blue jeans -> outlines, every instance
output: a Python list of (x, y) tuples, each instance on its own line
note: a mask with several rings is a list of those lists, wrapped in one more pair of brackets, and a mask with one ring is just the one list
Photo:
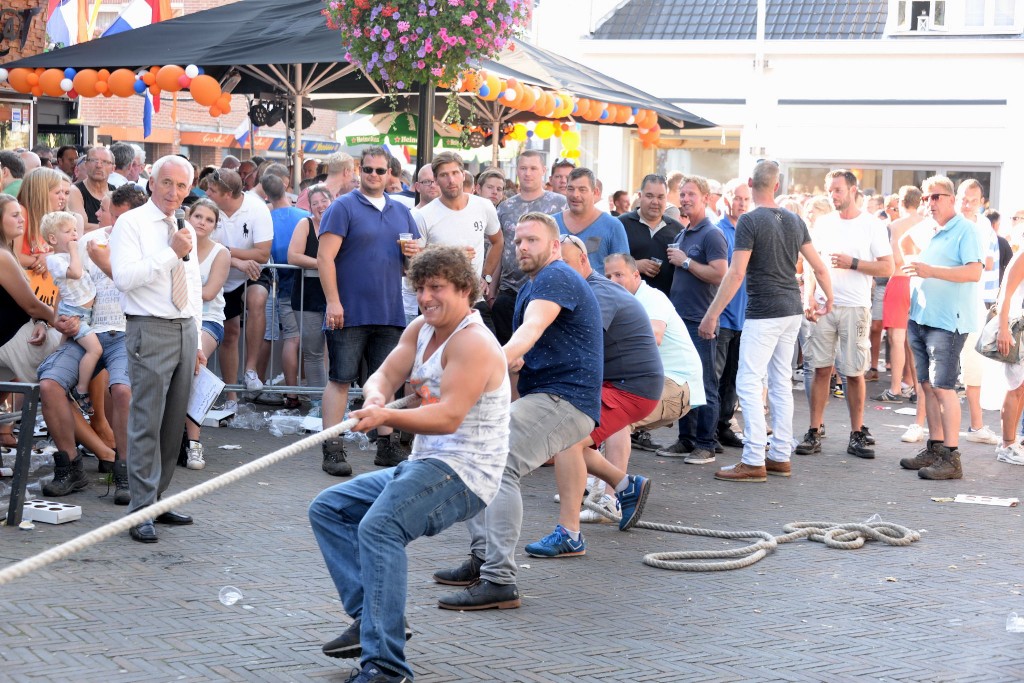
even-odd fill
[(959, 333), (918, 324), (911, 319), (908, 323), (908, 337), (913, 354), (919, 383), (929, 382), (933, 388), (954, 390), (956, 386), (957, 379), (960, 373), (960, 354), (967, 337), (967, 333)]
[(396, 467), (367, 473), (322, 491), (310, 505), (309, 516), (314, 533), (345, 610), (354, 619), (361, 618), (362, 665), (369, 662), (412, 679), (413, 674), (405, 660), (404, 616), (407, 590), (407, 565), (406, 546), (419, 537), (436, 535), (456, 523), (472, 518), (486, 506), (445, 463), (434, 459), (405, 461)]
[(697, 332), (701, 321), (683, 320), (702, 364), (703, 382), (707, 404), (693, 409), (679, 421), (679, 436), (690, 440), (697, 447), (713, 451), (717, 437), (719, 406), (718, 377), (716, 371), (717, 339), (702, 339)]

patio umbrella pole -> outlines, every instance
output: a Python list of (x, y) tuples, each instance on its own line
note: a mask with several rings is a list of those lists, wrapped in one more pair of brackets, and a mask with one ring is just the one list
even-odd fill
[(296, 64), (294, 83), (294, 95), (295, 99), (294, 114), (291, 122), (294, 129), (293, 168), (293, 183), (292, 188), (294, 192), (298, 192), (302, 177), (302, 161), (303, 155), (302, 136), (302, 64)]
[(419, 85), (419, 99), (418, 114), (419, 126), (417, 132), (417, 169), (432, 162), (433, 151), (435, 86), (432, 81)]

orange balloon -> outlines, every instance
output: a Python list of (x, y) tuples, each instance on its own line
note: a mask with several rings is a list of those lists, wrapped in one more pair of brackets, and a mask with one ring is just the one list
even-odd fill
[(149, 91), (153, 98), (159, 98), (161, 93), (161, 89), (155, 84), (149, 87)]
[(27, 81), (29, 85), (33, 87), (39, 84), (39, 75), (34, 72), (30, 72), (27, 77)]
[(156, 75), (156, 83), (163, 91), (174, 92), (180, 91), (182, 87), (178, 80), (185, 73), (182, 67), (175, 65), (167, 65), (160, 68)]
[(39, 97), (43, 96), (43, 91), (42, 86), (38, 85), (32, 86), (31, 92), (34, 96)]
[(8, 75), (8, 82), (15, 91), (22, 93), (27, 93), (31, 90), (31, 86), (28, 82), (27, 78), (31, 71), (24, 68), (17, 68), (10, 71)]
[(221, 110), (222, 114), (229, 114), (231, 111), (231, 104), (229, 100), (225, 102), (218, 101), (218, 105), (214, 105)]
[(104, 94), (108, 93), (109, 89), (109, 85), (106, 81), (98, 80), (95, 85), (95, 89), (98, 94)]
[(209, 108), (209, 114), (213, 117), (219, 117), (222, 113), (220, 109), (215, 105)]
[(59, 69), (47, 69), (39, 79), (39, 85), (42, 87), (44, 94), (53, 97), (61, 97), (65, 92), (61, 89), (60, 84), (64, 77), (63, 71)]
[(153, 85), (155, 82), (155, 75), (149, 72), (142, 73), (141, 79), (147, 87)]
[(519, 107), (520, 109), (528, 111), (536, 104), (537, 98), (535, 91), (531, 86), (524, 86), (523, 91), (523, 95), (521, 103)]
[(208, 107), (213, 106), (221, 96), (222, 92), (218, 81), (214, 78), (208, 75), (202, 74), (191, 80), (190, 89), (191, 93), (195, 101), (201, 105)]
[(130, 97), (135, 94), (134, 86), (136, 79), (135, 73), (128, 69), (119, 69), (111, 73), (107, 80), (107, 84), (111, 93), (119, 97)]
[(110, 75), (110, 71), (106, 69), (100, 69), (97, 73), (98, 80), (103, 81), (108, 80)]
[(96, 71), (92, 69), (79, 70), (73, 80), (74, 89), (80, 96), (89, 98), (94, 97), (98, 94), (97, 86), (98, 80), (98, 75)]

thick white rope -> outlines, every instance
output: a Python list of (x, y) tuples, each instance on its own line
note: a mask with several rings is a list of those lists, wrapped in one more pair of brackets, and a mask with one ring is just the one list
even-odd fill
[[(336, 438), (356, 425), (358, 420), (351, 418), (337, 425), (306, 437), (287, 446), (174, 495), (159, 501), (57, 546), (0, 570), (0, 585), (3, 585), (91, 546), (144, 522), (154, 520), (157, 516), (208, 494), (330, 439)], [(397, 409), (405, 407), (416, 395), (411, 395), (388, 404), (388, 408)]]
[[(874, 540), (895, 546), (906, 546), (920, 540), (920, 533), (897, 524), (885, 522), (855, 523), (809, 522), (792, 522), (783, 527), (785, 535), (775, 536), (765, 531), (726, 531), (648, 522), (640, 520), (634, 527), (664, 532), (725, 539), (761, 539), (754, 543), (738, 548), (704, 551), (686, 551), (651, 553), (644, 556), (643, 562), (652, 567), (680, 571), (720, 571), (737, 569), (753, 565), (781, 544), (804, 538), (823, 543), (828, 547), (839, 549), (854, 549), (862, 547), (867, 540)], [(585, 507), (617, 523), (619, 517), (589, 499), (584, 502)]]

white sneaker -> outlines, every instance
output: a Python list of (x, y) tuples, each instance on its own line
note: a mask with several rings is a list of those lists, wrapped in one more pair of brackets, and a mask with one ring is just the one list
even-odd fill
[(980, 443), (992, 445), (998, 445), (1000, 442), (1000, 438), (991, 431), (988, 427), (983, 425), (984, 426), (976, 430), (972, 430), (969, 428), (966, 436), (966, 440), (976, 443)]
[(187, 460), (186, 468), (192, 470), (200, 470), (205, 467), (204, 450), (202, 443), (190, 440), (186, 450)]
[(901, 437), (901, 441), (908, 443), (914, 443), (923, 441), (925, 438), (925, 428), (922, 426), (915, 423), (910, 425)]
[(264, 385), (255, 371), (250, 369), (245, 371), (243, 379), (246, 389), (252, 392), (260, 391)]
[(1024, 465), (1024, 445), (1015, 442), (1008, 447), (997, 449), (997, 459), (998, 461), (1016, 465)]
[(229, 399), (224, 402), (222, 409), (233, 413), (237, 412), (238, 408), (238, 401)]
[[(589, 502), (593, 502), (603, 509), (616, 516), (621, 516), (618, 500), (609, 495), (603, 494), (598, 500), (588, 499)], [(616, 520), (609, 519), (603, 515), (586, 507), (580, 514), (580, 523), (611, 523)]]

